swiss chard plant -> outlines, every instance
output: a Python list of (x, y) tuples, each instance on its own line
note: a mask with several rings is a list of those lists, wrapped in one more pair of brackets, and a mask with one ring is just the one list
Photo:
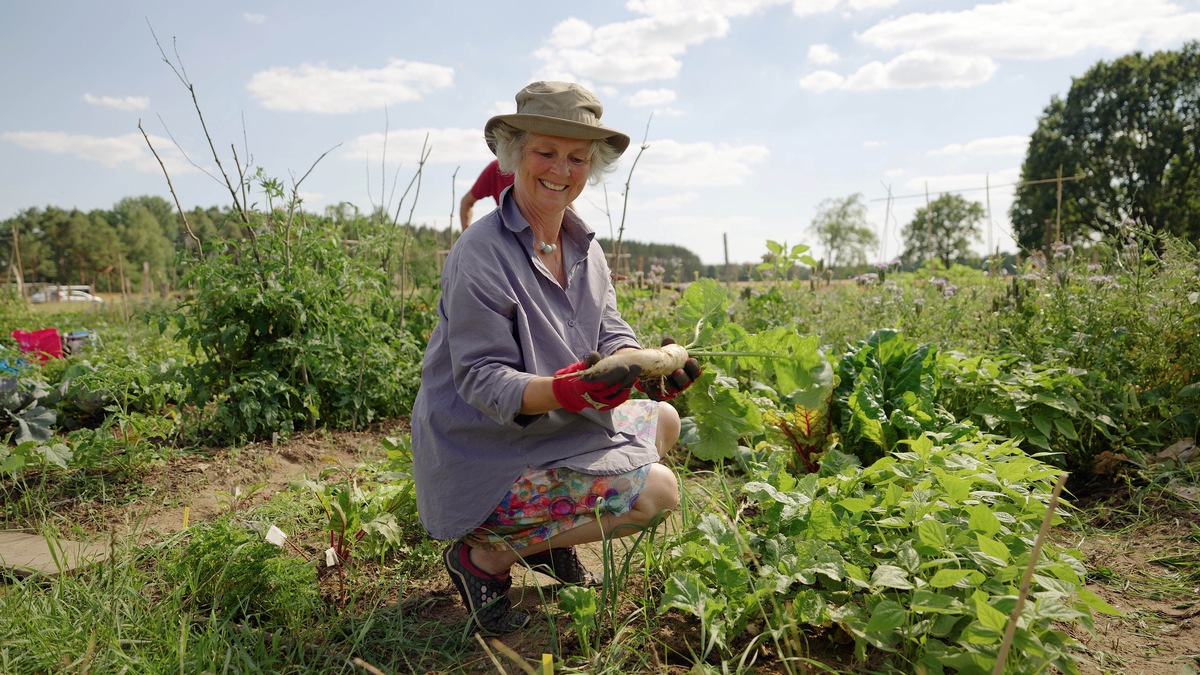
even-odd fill
[(886, 455), (901, 440), (919, 437), (925, 431), (938, 426), (947, 419), (935, 407), (939, 389), (936, 345), (919, 344), (890, 329), (877, 330), (850, 348), (840, 361), (838, 367), (839, 384), (837, 389), (838, 413), (843, 443), (868, 463)]

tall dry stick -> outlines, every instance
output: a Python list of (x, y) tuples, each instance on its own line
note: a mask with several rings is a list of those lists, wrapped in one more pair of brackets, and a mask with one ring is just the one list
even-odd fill
[(1030, 558), (1023, 576), (1016, 604), (1008, 620), (996, 663), (992, 671), (993, 675), (999, 675), (1003, 672), (1006, 660), (1014, 639), (1017, 623), (1030, 590), (1031, 582), (1044, 541), (1048, 534), (1058, 502), (1059, 497), (1069, 474), (1064, 472), (1059, 478), (1053, 490), (1036, 539), (1030, 553)]
[(24, 274), (20, 255), (18, 225), (18, 220), (14, 218), (12, 222), (13, 244), (15, 269), (17, 282), (19, 291), (25, 304), (28, 305), (28, 299), (24, 291)]
[(168, 184), (169, 190), (175, 202), (180, 218), (185, 230), (190, 238), (195, 241), (200, 259), (204, 258), (202, 243), (198, 236), (194, 234), (187, 219), (186, 214), (179, 200), (168, 171), (142, 126), (140, 118), (137, 127), (142, 134), (155, 159), (158, 161)]
[(614, 248), (614, 263), (617, 268), (614, 275), (619, 275), (620, 269), (621, 251), (621, 247), (628, 208), (628, 199), (631, 186), (632, 176), (639, 160), (645, 150), (649, 147), (647, 142), (649, 129), (653, 116), (653, 112), (648, 119), (644, 135), (643, 141), (635, 158), (630, 168), (625, 185), (625, 190), (623, 200), (622, 213), (617, 237)]
[[(412, 220), (419, 197), (423, 168), (432, 150), (428, 146), (428, 133), (423, 144), (414, 179), (410, 183), (410, 188), (415, 181), (416, 189), (401, 247), (401, 262), (399, 295), (401, 307), (406, 305), (408, 265), (408, 247), (412, 237), (413, 224)], [(404, 312), (400, 313), (400, 330), (404, 329)], [(398, 220), (399, 205), (396, 214)], [(404, 195), (407, 196), (407, 188)], [(402, 195), (401, 204), (404, 198)]]
[[(248, 214), (245, 205), (239, 197), (238, 191), (223, 166), (201, 110), (193, 83), (191, 83), (176, 46), (175, 55), (178, 66), (166, 55), (151, 25), (147, 21), (156, 44), (164, 61), (172, 70), (191, 96), (193, 104), (210, 150), (226, 186), (230, 192), (236, 210), (244, 222), (249, 222)], [(239, 179), (239, 185), (243, 182)], [(244, 174), (238, 177), (243, 178)]]

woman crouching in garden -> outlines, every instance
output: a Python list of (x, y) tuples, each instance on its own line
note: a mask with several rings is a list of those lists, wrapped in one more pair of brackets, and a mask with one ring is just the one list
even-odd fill
[[(629, 136), (601, 125), (602, 106), (592, 93), (574, 83), (534, 82), (517, 93), (517, 113), (490, 118), (483, 134), (504, 172), (514, 174), (514, 185), (503, 192), (497, 209), (468, 228), (450, 252), (443, 271), (439, 318), (424, 358), (422, 381), (412, 417), (414, 471), (420, 520), (432, 537), (452, 541), (443, 552), (445, 566), (475, 624), (486, 633), (506, 633), (524, 626), (530, 617), (510, 603), (511, 569), (520, 562), (569, 585), (595, 582), (576, 557), (575, 545), (632, 534), (651, 525), (679, 502), (676, 474), (656, 460), (679, 437), (679, 416), (666, 401), (690, 385), (701, 372), (694, 358), (668, 378), (642, 381), (636, 368), (620, 369), (602, 382), (587, 382), (575, 375), (601, 356), (640, 347), (630, 326), (620, 317), (606, 259), (591, 230), (569, 206), (581, 193), (587, 180), (598, 181), (628, 147)], [(628, 400), (635, 386), (652, 400)]]

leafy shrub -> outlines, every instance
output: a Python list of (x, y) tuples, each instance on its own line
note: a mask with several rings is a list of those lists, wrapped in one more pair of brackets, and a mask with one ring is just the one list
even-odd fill
[(420, 348), (410, 334), (399, 329), (395, 304), (379, 269), (346, 254), (335, 234), (302, 221), (285, 226), (268, 215), (250, 240), (227, 242), (225, 248), (193, 263), (185, 278), (194, 292), (160, 325), (165, 329), (168, 318), (199, 360), (186, 371), (189, 402), (201, 408), (212, 405), (216, 430), (227, 439), (257, 438), (320, 424), (336, 428), (361, 428), (378, 418), (399, 416), (409, 410), (419, 382)]
[[(783, 449), (752, 465), (742, 504), (727, 516), (705, 510), (696, 523), (684, 528), (670, 551), (673, 569), (665, 585), (660, 608), (693, 614), (702, 624), (698, 657), (731, 660), (765, 645), (774, 645), (784, 657), (804, 658), (807, 650), (794, 636), (852, 637), (860, 664), (877, 657), (900, 672), (990, 672), (1058, 472), (1007, 443), (998, 444), (969, 437), (954, 443), (935, 443), (929, 434), (905, 441), (888, 456), (863, 469), (853, 457), (840, 452), (825, 453), (820, 473), (794, 477)], [(1077, 672), (1063, 624), (1075, 623), (1091, 629), (1093, 612), (1117, 612), (1086, 589), (1080, 553), (1047, 544), (1037, 559), (1030, 601), (1025, 605), (1005, 672)]]

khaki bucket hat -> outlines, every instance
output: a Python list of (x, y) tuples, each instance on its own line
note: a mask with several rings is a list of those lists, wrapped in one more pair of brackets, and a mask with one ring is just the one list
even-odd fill
[(524, 131), (552, 136), (590, 140), (604, 140), (620, 154), (624, 152), (630, 143), (630, 138), (625, 134), (604, 126), (599, 122), (604, 108), (594, 94), (577, 84), (551, 81), (539, 81), (531, 83), (516, 94), (517, 113), (493, 116), (485, 126), (484, 133), (489, 147), (495, 154), (495, 144), (492, 131), (498, 123), (503, 122)]

